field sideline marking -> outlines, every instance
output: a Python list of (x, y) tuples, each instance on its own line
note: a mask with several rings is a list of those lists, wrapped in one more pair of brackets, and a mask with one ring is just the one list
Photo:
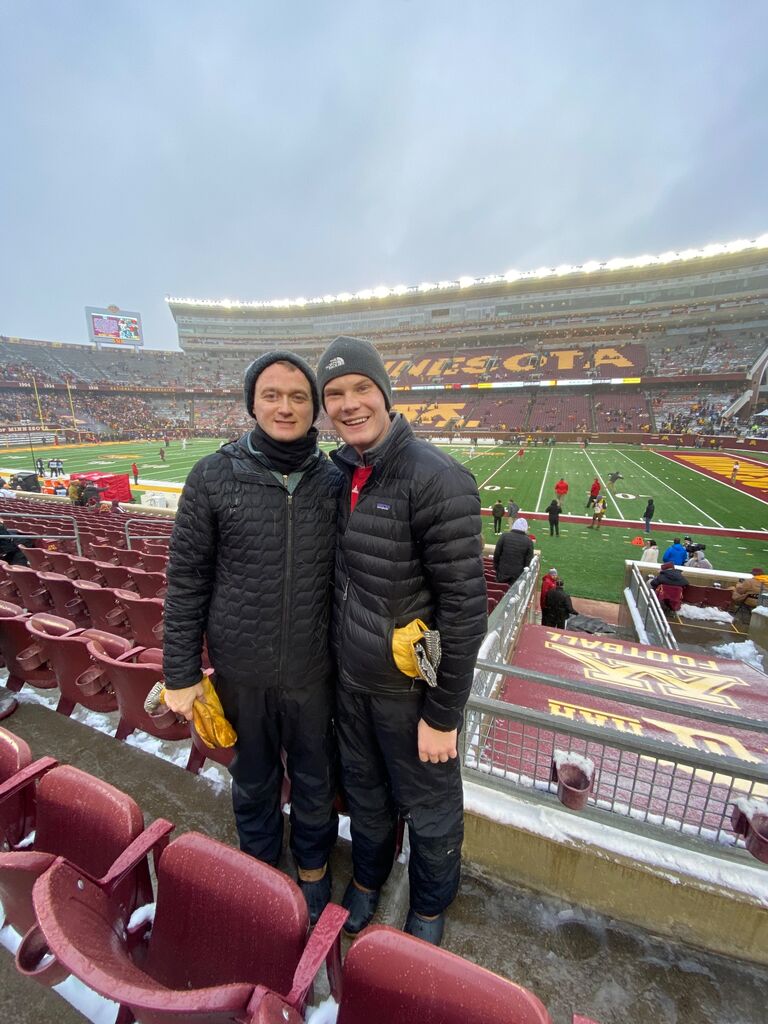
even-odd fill
[(711, 520), (716, 526), (722, 529), (726, 529), (722, 524), (681, 494), (650, 471), (646, 469), (632, 459), (623, 451), (619, 451), (620, 454), (644, 473), (646, 473), (656, 480), (696, 510), (700, 514)]
[(622, 520), (626, 519), (619, 506), (615, 496), (611, 490), (607, 487), (596, 466), (586, 449), (583, 450), (587, 457), (595, 472), (596, 476), (603, 486), (603, 488), (606, 492), (611, 494), (615, 508)]
[(540, 506), (545, 483), (549, 468), (553, 452), (553, 448), (550, 448), (549, 455), (542, 480), (540, 491), (536, 503), (536, 512), (540, 511), (539, 505)]

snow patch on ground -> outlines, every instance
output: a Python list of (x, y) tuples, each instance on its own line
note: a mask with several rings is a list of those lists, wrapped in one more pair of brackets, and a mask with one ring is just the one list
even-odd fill
[(723, 657), (742, 661), (750, 666), (761, 672), (765, 672), (763, 661), (763, 656), (758, 648), (752, 640), (747, 640), (742, 642), (734, 642), (713, 647), (714, 652)]
[(306, 1018), (306, 1024), (335, 1024), (338, 1013), (338, 1005), (332, 997), (329, 997), (315, 1008), (308, 1008)]
[(768, 908), (768, 874), (763, 866), (741, 864), (712, 855), (701, 853), (608, 826), (558, 808), (534, 804), (507, 793), (501, 793), (465, 780), (464, 785), (465, 810), (507, 826), (567, 844), (589, 845), (654, 870), (674, 884), (695, 881), (745, 895)]
[(733, 623), (733, 616), (725, 610), (711, 607), (700, 607), (684, 603), (681, 606), (678, 613), (680, 617), (693, 620), (710, 621), (714, 621), (724, 623)]

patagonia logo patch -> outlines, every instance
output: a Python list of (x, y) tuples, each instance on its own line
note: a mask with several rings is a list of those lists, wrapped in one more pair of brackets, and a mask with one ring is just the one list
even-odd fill
[(391, 505), (386, 503), (379, 502), (375, 505), (377, 510), (387, 511), (391, 511)]

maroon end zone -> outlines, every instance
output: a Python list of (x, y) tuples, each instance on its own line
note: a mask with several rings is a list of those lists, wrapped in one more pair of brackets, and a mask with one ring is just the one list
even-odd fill
[[(733, 788), (730, 777), (684, 765), (687, 750), (727, 755), (755, 764), (768, 764), (768, 750), (762, 734), (632, 706), (632, 692), (683, 704), (692, 710), (699, 707), (768, 722), (768, 678), (743, 663), (726, 659), (680, 653), (628, 641), (524, 625), (512, 664), (562, 678), (614, 688), (624, 703), (564, 690), (520, 678), (506, 677), (500, 700), (547, 713), (552, 717), (552, 731), (494, 718), (480, 753), (480, 769), (501, 774), (522, 776), (537, 788), (548, 787), (554, 748), (573, 749), (592, 758), (596, 766), (593, 795), (598, 806), (681, 827), (719, 832), (730, 815), (732, 800), (750, 791), (748, 783)], [(626, 736), (650, 737), (670, 746), (670, 762), (611, 747), (611, 732)], [(605, 728), (605, 743), (580, 741), (556, 731), (558, 718)]]

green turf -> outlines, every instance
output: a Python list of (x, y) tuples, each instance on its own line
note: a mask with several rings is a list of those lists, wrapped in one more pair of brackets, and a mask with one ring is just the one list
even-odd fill
[[(564, 511), (586, 515), (584, 506), (592, 480), (618, 469), (624, 476), (609, 499), (608, 518), (640, 519), (649, 495), (654, 497), (658, 522), (680, 525), (679, 534), (690, 533), (695, 539), (697, 528), (718, 526), (756, 530), (768, 528), (768, 504), (652, 452), (633, 446), (591, 446), (585, 454), (577, 445), (528, 448), (523, 458), (515, 457), (516, 448), (501, 444), (495, 448), (480, 448), (476, 456), (470, 447), (453, 446), (448, 450), (475, 474), (484, 508), (489, 508), (498, 497), (506, 504), (512, 496), (526, 512), (543, 511), (554, 495), (554, 484), (562, 474), (571, 486)], [(642, 532), (639, 526), (603, 527), (599, 532), (586, 529), (588, 523), (561, 523), (561, 538), (550, 538), (546, 521), (530, 521), (546, 567), (557, 566), (573, 595), (618, 601), (622, 584), (624, 559), (638, 556), (640, 550), (629, 542)], [(181, 484), (196, 460), (219, 446), (220, 439), (191, 440), (186, 450), (174, 440), (167, 451), (165, 464), (159, 458), (160, 442), (142, 442), (39, 449), (34, 452), (46, 461), (55, 455), (63, 459), (65, 472), (95, 470), (129, 473), (133, 460), (139, 465), (141, 482), (161, 481)], [(749, 540), (739, 537), (699, 536), (714, 567), (747, 573), (753, 565), (768, 566), (768, 531), (764, 540)], [(32, 469), (30, 451), (0, 451), (0, 469)], [(495, 541), (490, 517), (484, 517), (484, 537), (489, 544)], [(656, 539), (662, 552), (674, 535), (657, 530)], [(142, 486), (133, 490), (141, 496)]]

